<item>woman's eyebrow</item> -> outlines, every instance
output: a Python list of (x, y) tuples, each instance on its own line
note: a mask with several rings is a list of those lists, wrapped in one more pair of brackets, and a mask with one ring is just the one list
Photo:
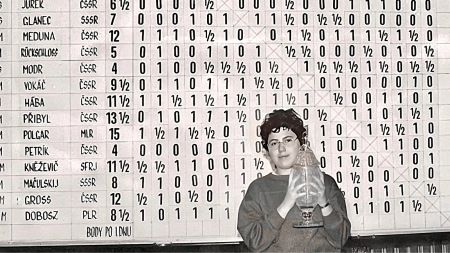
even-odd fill
[(295, 136), (293, 135), (288, 135), (284, 137), (281, 139), (291, 138), (295, 138)]
[[(288, 135), (281, 138), (283, 140), (287, 138), (296, 138), (292, 135)], [(274, 140), (278, 140), (277, 141), (280, 139), (276, 138), (272, 138), (267, 141), (270, 142)]]
[(268, 140), (268, 142), (277, 141), (279, 140), (276, 138), (272, 138)]

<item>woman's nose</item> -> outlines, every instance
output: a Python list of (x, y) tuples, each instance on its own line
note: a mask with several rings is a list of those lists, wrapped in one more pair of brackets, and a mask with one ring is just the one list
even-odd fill
[(283, 142), (280, 142), (278, 146), (278, 150), (281, 151), (285, 151), (286, 149)]

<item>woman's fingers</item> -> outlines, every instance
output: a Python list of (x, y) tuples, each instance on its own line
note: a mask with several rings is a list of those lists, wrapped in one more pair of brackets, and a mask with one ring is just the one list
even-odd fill
[(324, 187), (319, 185), (319, 184), (312, 182), (310, 184), (316, 191), (320, 192), (324, 191)]
[(302, 183), (304, 184), (300, 184), (294, 187), (294, 191), (297, 193), (300, 193), (302, 188), (306, 186), (306, 183)]

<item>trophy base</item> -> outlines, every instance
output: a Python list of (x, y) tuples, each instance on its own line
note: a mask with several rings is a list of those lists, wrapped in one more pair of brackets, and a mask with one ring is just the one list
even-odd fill
[(294, 222), (293, 225), (294, 228), (312, 228), (321, 227), (323, 226), (323, 222), (312, 221), (308, 222), (300, 221), (298, 222)]

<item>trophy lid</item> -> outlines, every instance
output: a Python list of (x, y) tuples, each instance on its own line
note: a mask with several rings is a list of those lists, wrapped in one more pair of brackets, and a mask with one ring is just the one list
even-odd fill
[(308, 143), (302, 145), (300, 149), (300, 151), (297, 157), (297, 164), (301, 166), (309, 166), (316, 165), (320, 164), (315, 155), (310, 147), (309, 142), (306, 142)]

